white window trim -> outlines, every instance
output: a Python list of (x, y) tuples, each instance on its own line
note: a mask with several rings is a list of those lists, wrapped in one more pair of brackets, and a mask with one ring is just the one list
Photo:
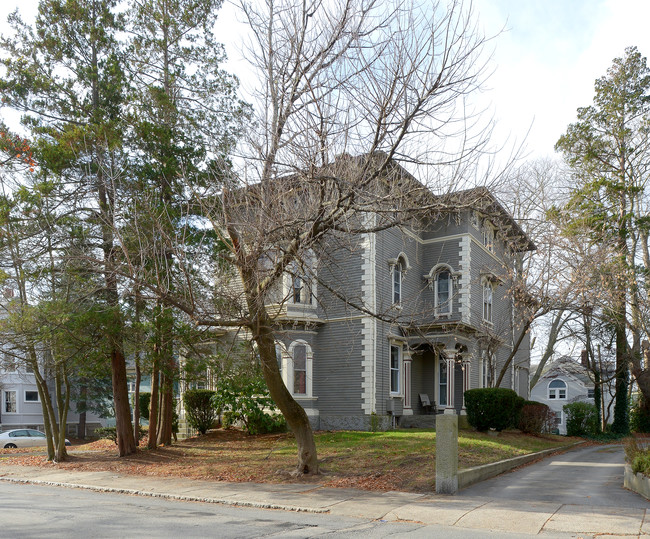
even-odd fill
[[(2, 395), (2, 415), (15, 415), (19, 413), (19, 409), (18, 394), (17, 390), (3, 390)], [(16, 411), (14, 412), (10, 412), (6, 411), (7, 397), (7, 393), (14, 393), (15, 397), (14, 400)]]
[[(552, 400), (556, 401), (561, 400), (567, 400), (568, 387), (565, 381), (560, 379), (554, 379), (549, 382), (547, 386), (547, 396), (548, 400)], [(564, 388), (557, 387), (558, 388), (550, 388), (551, 383), (557, 381), (562, 382), (564, 384)], [(564, 389), (564, 397), (560, 396), (560, 389)], [(551, 396), (551, 391), (553, 391), (553, 396)]]
[[(283, 359), (282, 363), (283, 367), (282, 372), (285, 385), (294, 398), (298, 399), (305, 398), (312, 398), (313, 394), (312, 379), (313, 381), (313, 354), (311, 346), (304, 340), (299, 339), (292, 342), (285, 355), (283, 347), (281, 347)], [(294, 379), (293, 358), (294, 348), (299, 345), (304, 345), (306, 348), (306, 394), (294, 393)]]
[[(23, 394), (23, 398), (25, 403), (39, 403), (41, 402), (40, 397), (40, 395), (37, 390), (24, 390)], [(27, 400), (26, 397), (26, 393), (28, 392), (32, 392), (36, 393), (37, 397), (37, 400)]]
[[(399, 341), (390, 341), (389, 348), (389, 365), (388, 373), (389, 391), (390, 395), (394, 397), (403, 395), (403, 365), (404, 363), (403, 358), (404, 354), (403, 347), (403, 343)], [(393, 391), (392, 386), (392, 374), (393, 370), (392, 363), (392, 356), (393, 348), (398, 349), (398, 365), (397, 369), (398, 373), (398, 386), (397, 391)]]

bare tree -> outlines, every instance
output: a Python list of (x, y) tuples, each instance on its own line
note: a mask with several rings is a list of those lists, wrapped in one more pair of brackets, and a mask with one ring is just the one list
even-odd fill
[[(486, 145), (488, 134), (464, 108), (464, 98), (480, 86), (486, 71), (480, 56), (485, 40), (476, 28), (472, 11), (458, 2), (415, 5), (411, 2), (348, 1), (337, 4), (317, 0), (300, 4), (270, 0), (261, 7), (243, 2), (241, 7), (252, 34), (246, 52), (260, 79), (260, 89), (256, 95), (257, 117), (242, 148), (243, 164), (226, 187), (219, 205), (210, 214), (215, 230), (228, 247), (230, 260), (242, 283), (241, 324), (247, 327), (257, 346), (269, 391), (298, 440), (298, 473), (317, 473), (318, 461), (312, 432), (305, 410), (297, 404), (283, 383), (276, 360), (274, 311), (267, 307), (281, 277), (309, 266), (308, 258), (336, 244), (358, 249), (367, 234), (425, 217), (434, 218), (457, 208), (450, 196)], [(338, 289), (329, 292), (361, 312), (382, 316), (377, 307)], [(432, 180), (426, 187), (394, 162), (417, 169), (419, 178)]]

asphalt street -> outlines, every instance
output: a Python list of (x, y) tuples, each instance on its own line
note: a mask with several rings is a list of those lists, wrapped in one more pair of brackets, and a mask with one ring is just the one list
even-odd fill
[(117, 538), (170, 537), (195, 538), (216, 537), (225, 539), (274, 537), (381, 538), (389, 537), (465, 539), (508, 537), (534, 537), (529, 535), (454, 528), (447, 526), (346, 517), (339, 515), (293, 512), (235, 507), (195, 502), (181, 502), (156, 498), (94, 492), (85, 490), (0, 482), (0, 537), (25, 538), (63, 537), (70, 538)]

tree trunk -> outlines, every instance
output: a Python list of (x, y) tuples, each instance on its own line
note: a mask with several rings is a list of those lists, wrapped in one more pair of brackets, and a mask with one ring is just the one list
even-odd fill
[(149, 424), (148, 443), (147, 445), (149, 449), (155, 449), (157, 446), (157, 435), (158, 413), (159, 387), (159, 356), (156, 350), (154, 349), (152, 370), (151, 379), (151, 390), (149, 410)]
[(530, 382), (530, 389), (532, 389), (537, 383), (546, 364), (553, 354), (559, 333), (564, 324), (567, 319), (562, 319), (565, 310), (558, 310), (553, 319), (546, 346), (544, 353)]
[(532, 320), (529, 318), (525, 323), (517, 340), (509, 356), (506, 361), (502, 367), (498, 378), (494, 386), (498, 388), (500, 385), (506, 373), (508, 368), (512, 362), (515, 356), (518, 351), (521, 344), (530, 327)]
[(173, 322), (171, 310), (164, 305), (161, 310), (160, 338), (162, 355), (161, 362), (162, 369), (161, 378), (161, 396), (160, 419), (160, 428), (158, 432), (158, 445), (170, 445), (172, 441), (172, 430), (174, 407), (174, 397), (173, 393), (176, 367), (173, 355)]
[(86, 405), (87, 387), (83, 381), (80, 390), (80, 407), (84, 410), (79, 413), (79, 419), (78, 423), (77, 434), (78, 438), (84, 440), (86, 437), (86, 431), (87, 413), (85, 409)]
[(297, 474), (318, 474), (317, 452), (312, 429), (306, 412), (295, 400), (287, 389), (282, 379), (278, 366), (275, 348), (275, 340), (269, 324), (269, 320), (262, 308), (255, 318), (256, 323), (254, 337), (257, 344), (265, 380), (271, 396), (285, 418), (296, 439), (298, 453)]
[(135, 365), (136, 375), (134, 395), (133, 416), (134, 433), (134, 437), (136, 445), (139, 445), (140, 437), (140, 405), (139, 400), (140, 392), (141, 374), (141, 370), (139, 360), (136, 355)]

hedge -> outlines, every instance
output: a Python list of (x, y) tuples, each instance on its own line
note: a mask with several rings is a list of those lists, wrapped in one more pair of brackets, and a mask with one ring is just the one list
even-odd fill
[(471, 426), (482, 432), (492, 428), (498, 431), (515, 426), (520, 412), (523, 407), (525, 400), (517, 395), (514, 390), (502, 388), (480, 388), (469, 390), (464, 393), (468, 420)]

